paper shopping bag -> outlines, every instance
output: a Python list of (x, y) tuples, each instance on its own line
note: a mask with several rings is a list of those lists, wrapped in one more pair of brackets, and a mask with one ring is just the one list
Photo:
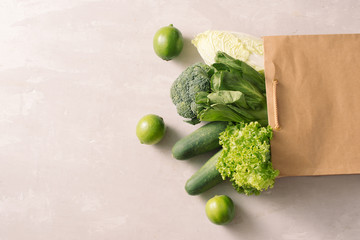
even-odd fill
[(360, 174), (360, 34), (337, 34), (333, 35), (264, 36), (264, 52), (266, 85), (269, 123), (274, 129), (274, 134), (271, 143), (271, 155), (274, 168), (280, 169), (280, 176), (298, 176), (348, 174)]

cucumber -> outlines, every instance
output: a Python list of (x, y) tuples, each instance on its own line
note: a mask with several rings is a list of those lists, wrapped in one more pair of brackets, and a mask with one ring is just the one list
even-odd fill
[(197, 195), (206, 191), (223, 181), (222, 177), (218, 170), (216, 168), (216, 164), (220, 155), (222, 150), (219, 151), (205, 163), (195, 174), (190, 177), (186, 183), (185, 188), (185, 189), (189, 195)]
[(194, 132), (176, 142), (172, 149), (172, 153), (173, 157), (179, 160), (183, 160), (188, 159), (206, 152), (220, 148), (219, 139), (219, 134), (224, 131), (229, 122), (210, 122), (194, 131)]

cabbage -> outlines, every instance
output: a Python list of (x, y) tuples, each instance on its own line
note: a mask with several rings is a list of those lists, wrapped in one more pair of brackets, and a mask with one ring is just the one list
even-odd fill
[(263, 43), (262, 39), (243, 33), (230, 32), (226, 31), (221, 31), (209, 30), (199, 34), (192, 40), (192, 44), (196, 47), (200, 55), (203, 59), (206, 64), (211, 65), (216, 61), (214, 59), (218, 51), (224, 52), (234, 58), (245, 62), (254, 68), (258, 71), (264, 70)]

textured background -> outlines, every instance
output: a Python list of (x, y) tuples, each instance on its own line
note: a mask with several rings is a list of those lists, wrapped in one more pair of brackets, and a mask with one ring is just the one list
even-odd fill
[[(190, 40), (198, 33), (211, 29), (239, 31), (259, 36), (288, 34), (358, 33), (360, 28), (360, 1), (214, 1), (196, 0), (168, 1), (64, 0), (1, 0), (0, 5), (0, 240), (37, 239), (67, 240), (78, 239), (245, 239), (249, 240), (262, 239), (286, 240), (305, 239), (357, 239), (360, 234), (359, 176), (339, 176), (286, 178), (278, 180), (274, 189), (256, 197), (248, 197), (237, 194), (227, 182), (200, 196), (188, 196), (184, 190), (184, 183), (210, 155), (206, 155), (189, 161), (178, 161), (172, 158), (170, 150), (175, 141), (197, 128), (184, 123), (178, 115), (169, 97), (169, 88), (176, 77), (189, 65), (201, 60)], [(153, 53), (152, 38), (157, 29), (171, 23), (181, 30), (185, 39), (184, 51), (176, 60), (164, 62)], [(169, 129), (164, 140), (156, 146), (140, 145), (135, 135), (135, 126), (140, 117), (148, 113), (162, 115)], [(228, 194), (236, 204), (236, 218), (229, 226), (215, 226), (207, 220), (204, 211), (205, 202), (215, 194)]]

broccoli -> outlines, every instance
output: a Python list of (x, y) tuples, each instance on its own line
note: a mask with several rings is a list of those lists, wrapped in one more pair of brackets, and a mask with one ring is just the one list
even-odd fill
[(198, 123), (199, 121), (197, 118), (197, 105), (195, 101), (196, 94), (200, 92), (210, 92), (210, 78), (212, 71), (211, 67), (203, 63), (197, 63), (190, 66), (184, 71), (180, 75), (174, 82), (172, 85), (170, 94), (172, 101), (175, 105), (179, 115), (189, 120), (185, 121), (194, 124)]

